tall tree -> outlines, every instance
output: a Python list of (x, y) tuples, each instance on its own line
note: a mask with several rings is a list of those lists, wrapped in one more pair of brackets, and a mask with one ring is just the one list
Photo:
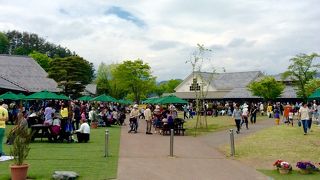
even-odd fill
[(110, 90), (110, 82), (109, 82), (111, 79), (111, 71), (109, 67), (105, 63), (101, 63), (98, 68), (98, 70), (96, 76), (95, 82), (97, 85), (97, 90), (98, 94), (102, 94), (104, 93), (109, 94)]
[(46, 72), (48, 72), (50, 67), (50, 62), (53, 60), (45, 54), (37, 52), (38, 51), (33, 51), (33, 52), (28, 55), (33, 58)]
[(139, 102), (141, 98), (144, 94), (146, 94), (151, 90), (150, 87), (154, 85), (155, 81), (155, 76), (154, 78), (151, 74), (151, 70), (150, 66), (146, 63), (145, 63), (141, 60), (140, 59), (133, 61), (129, 60), (125, 61), (117, 66), (114, 73), (115, 79), (119, 80), (118, 81), (118, 84), (121, 89), (123, 89), (127, 90), (127, 93), (133, 93), (134, 99), (137, 102)]
[(0, 54), (7, 54), (8, 52), (9, 45), (9, 41), (7, 37), (4, 33), (0, 32)]
[(176, 92), (173, 90), (183, 81), (180, 79), (172, 79), (170, 80), (161, 82), (154, 87), (153, 92), (154, 93), (158, 95), (156, 96), (160, 96), (164, 93), (172, 93)]
[(180, 79), (172, 79), (166, 82), (166, 87), (165, 92), (168, 93), (172, 93), (176, 92), (173, 90), (183, 81)]
[(289, 77), (294, 81), (296, 86), (298, 90), (297, 92), (297, 96), (304, 99), (305, 100), (307, 100), (307, 93), (305, 87), (306, 83), (310, 80), (314, 78), (320, 65), (314, 63), (314, 59), (318, 57), (319, 57), (319, 55), (315, 53), (313, 53), (309, 55), (305, 54), (300, 54), (290, 59), (291, 64), (289, 66), (287, 71), (283, 74), (283, 78), (285, 78)]
[(73, 95), (75, 97), (79, 96), (79, 93), (82, 92), (85, 86), (86, 85), (92, 82), (94, 75), (94, 71), (93, 64), (78, 56), (69, 56), (71, 57), (61, 58), (57, 58), (53, 59), (50, 63), (50, 68), (48, 72), (50, 78), (52, 78), (56, 81), (62, 86), (64, 87), (65, 94), (69, 95)]
[(10, 54), (19, 55), (28, 55), (34, 51), (36, 51), (45, 54), (51, 58), (58, 57), (64, 57), (76, 55), (75, 52), (71, 52), (68, 48), (62, 47), (60, 45), (56, 45), (52, 43), (47, 42), (44, 38), (39, 37), (37, 34), (25, 32), (21, 32), (14, 30), (12, 31), (8, 31), (6, 34), (7, 37), (9, 42), (9, 47), (6, 52), (6, 53)]
[(270, 76), (267, 76), (258, 81), (251, 82), (248, 86), (248, 90), (252, 92), (253, 95), (261, 97), (265, 100), (274, 100), (281, 95), (284, 89), (284, 85), (280, 82), (277, 82), (274, 77)]

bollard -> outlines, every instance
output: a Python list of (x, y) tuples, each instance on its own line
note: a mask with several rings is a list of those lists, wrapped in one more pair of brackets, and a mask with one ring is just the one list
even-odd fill
[(109, 131), (107, 128), (105, 131), (105, 153), (104, 157), (108, 157), (109, 156), (109, 152), (108, 148), (109, 144)]
[(234, 133), (233, 129), (230, 129), (230, 140), (231, 152), (231, 156), (235, 156), (235, 152), (234, 137)]
[(174, 131), (172, 128), (170, 131), (170, 157), (173, 157), (173, 147), (174, 135)]

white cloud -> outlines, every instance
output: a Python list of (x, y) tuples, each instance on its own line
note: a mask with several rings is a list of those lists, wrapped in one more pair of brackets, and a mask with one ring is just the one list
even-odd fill
[[(149, 63), (155, 75), (161, 80), (186, 77), (191, 72), (191, 65), (184, 62), (190, 58), (192, 53), (196, 48), (197, 42), (213, 49), (212, 61), (203, 67), (215, 66), (219, 72), (223, 67), (228, 71), (260, 70), (269, 73), (278, 73), (285, 70), (291, 57), (299, 53), (319, 52), (320, 37), (316, 35), (320, 30), (319, 21), (320, 17), (319, 4), (316, 0), (303, 1), (297, 0), (272, 0), (268, 1), (258, 0), (254, 1), (240, 0), (203, 0), (195, 1), (173, 0), (145, 1), (105, 1), (101, 0), (83, 1), (72, 0), (68, 1), (48, 1), (26, 0), (8, 1), (0, 0), (0, 31), (4, 31), (16, 29), (22, 31), (34, 32), (47, 39), (75, 51), (81, 56), (94, 63), (96, 67), (102, 62), (109, 63), (119, 62), (123, 60), (140, 58)], [(109, 14), (105, 12), (112, 7), (119, 7), (122, 13), (129, 16), (122, 16), (118, 13)], [(140, 26), (132, 20), (139, 20), (145, 24)]]

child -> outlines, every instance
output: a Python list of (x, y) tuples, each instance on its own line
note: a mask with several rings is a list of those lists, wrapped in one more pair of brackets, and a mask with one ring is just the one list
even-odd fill
[(288, 125), (289, 125), (291, 121), (292, 128), (293, 126), (293, 117), (294, 113), (292, 112), (295, 110), (291, 109), (289, 113), (289, 114), (288, 118), (289, 116)]

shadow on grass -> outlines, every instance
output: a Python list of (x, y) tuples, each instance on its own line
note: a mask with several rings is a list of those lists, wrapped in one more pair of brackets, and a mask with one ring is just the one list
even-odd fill
[(266, 175), (275, 180), (319, 180), (320, 178), (320, 173), (318, 172), (316, 172), (312, 174), (301, 174), (299, 171), (295, 170), (294, 170), (288, 174), (281, 174), (276, 170), (261, 170), (261, 169), (257, 171), (259, 171)]

